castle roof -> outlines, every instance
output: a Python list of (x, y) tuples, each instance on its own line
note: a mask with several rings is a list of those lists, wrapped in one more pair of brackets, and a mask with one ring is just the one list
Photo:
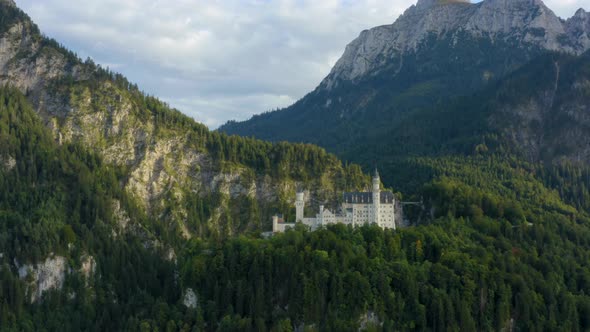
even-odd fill
[[(352, 192), (348, 193), (343, 193), (343, 202), (350, 204), (373, 204), (373, 192)], [(380, 204), (392, 204), (394, 201), (394, 194), (390, 191), (381, 191), (380, 194)]]

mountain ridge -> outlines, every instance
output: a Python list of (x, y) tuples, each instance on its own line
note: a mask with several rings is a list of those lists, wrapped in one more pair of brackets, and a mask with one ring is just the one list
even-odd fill
[(244, 122), (229, 122), (218, 129), (223, 132), (275, 141), (307, 142), (319, 145), (347, 160), (361, 163), (367, 168), (382, 156), (378, 151), (390, 151), (389, 146), (399, 146), (395, 130), (414, 113), (439, 105), (452, 104), (456, 97), (469, 96), (495, 84), (531, 61), (552, 51), (579, 56), (589, 49), (590, 27), (587, 14), (582, 8), (568, 20), (559, 19), (541, 0), (487, 0), (473, 5), (462, 2), (441, 4), (437, 1), (422, 1), (408, 9), (395, 23), (365, 31), (347, 47), (343, 56), (316, 89), (288, 108), (255, 116)]

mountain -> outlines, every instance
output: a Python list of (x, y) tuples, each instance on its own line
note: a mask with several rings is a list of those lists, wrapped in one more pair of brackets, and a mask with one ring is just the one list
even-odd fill
[[(401, 62), (403, 56), (411, 57), (413, 54), (427, 52), (432, 42), (447, 42), (453, 45), (445, 45), (451, 48), (459, 49), (463, 43), (489, 43), (495, 48), (506, 46), (501, 43), (507, 43), (521, 49), (536, 49), (561, 51), (578, 55), (590, 47), (587, 39), (590, 32), (585, 24), (580, 24), (579, 20), (584, 21), (586, 13), (582, 10), (565, 23), (540, 1), (522, 0), (488, 0), (473, 5), (468, 1), (455, 1), (421, 0), (405, 12), (394, 24), (375, 28), (361, 33), (360, 37), (348, 45), (342, 58), (337, 62), (329, 76), (322, 82), (321, 86), (329, 89), (336, 86), (341, 82), (361, 80), (368, 75), (375, 75), (393, 65), (397, 59)], [(458, 61), (447, 55), (447, 61)], [(435, 54), (440, 57), (446, 54)]]
[[(404, 200), (422, 201), (406, 207), (414, 227), (386, 231), (372, 224), (357, 228), (334, 225), (312, 232), (300, 226), (267, 239), (260, 236), (270, 213), (293, 214), (291, 203), (296, 188), (307, 189), (317, 202), (336, 200), (342, 191), (369, 185), (359, 166), (344, 164), (321, 148), (305, 144), (271, 143), (213, 132), (131, 85), (122, 75), (106, 71), (89, 60), (84, 62), (54, 41), (46, 38), (12, 0), (0, 0), (0, 97), (0, 331), (250, 331), (543, 330), (584, 331), (590, 329), (590, 181), (590, 169), (584, 162), (588, 148), (589, 54), (540, 52), (534, 59), (468, 93), (408, 107), (392, 125), (392, 139), (404, 144), (362, 145), (350, 150), (360, 156), (374, 154), (407, 195)], [(458, 1), (419, 2), (420, 11), (441, 8), (476, 8)], [(582, 11), (569, 25), (578, 37), (588, 23)], [(464, 66), (469, 74), (478, 66)]]
[[(183, 321), (194, 326), (197, 314), (191, 301), (183, 301), (186, 294), (195, 294), (180, 283), (179, 272), (187, 256), (183, 251), (189, 240), (214, 242), (230, 237), (247, 234), (254, 237), (270, 228), (272, 213), (294, 214), (292, 203), (296, 189), (305, 189), (316, 201), (309, 205), (336, 200), (342, 191), (367, 188), (371, 180), (355, 165), (344, 165), (334, 156), (315, 146), (300, 144), (274, 144), (215, 133), (157, 99), (146, 95), (120, 75), (101, 68), (88, 59), (83, 61), (56, 41), (43, 36), (36, 25), (10, 0), (1, 0), (0, 6), (0, 178), (0, 331), (67, 330), (138, 330), (151, 313), (168, 306), (175, 315), (181, 312), (194, 317)], [(164, 329), (169, 321), (152, 323)]]
[(319, 200), (333, 200), (341, 190), (367, 186), (369, 181), (356, 166), (345, 166), (333, 156), (318, 148), (307, 145), (275, 144), (233, 137), (211, 132), (205, 127), (156, 99), (143, 94), (136, 85), (131, 84), (121, 75), (112, 73), (97, 66), (89, 59), (83, 62), (55, 41), (42, 36), (37, 26), (9, 0), (0, 3), (0, 84), (18, 88), (27, 98), (59, 143), (77, 142), (121, 170), (124, 187), (150, 215), (160, 219), (185, 237), (208, 235), (224, 236), (249, 231), (269, 230), (271, 215), (279, 211), (290, 216), (290, 202), (298, 188), (310, 190)]
[[(581, 9), (571, 18), (566, 21), (559, 18), (539, 0), (486, 0), (475, 4), (464, 1), (421, 1), (407, 10), (394, 24), (363, 31), (358, 38), (348, 45), (344, 54), (329, 74), (315, 90), (289, 108), (256, 116), (242, 123), (230, 122), (219, 129), (224, 132), (276, 141), (308, 142), (320, 145), (343, 158), (369, 166), (393, 155), (381, 152), (399, 149), (399, 145), (412, 144), (398, 134), (405, 124), (425, 109), (453, 103), (453, 98), (469, 96), (488, 87), (494, 87), (505, 77), (547, 52), (558, 52), (575, 56), (583, 54), (590, 46), (588, 39), (590, 32), (587, 13)], [(385, 170), (386, 182), (395, 181), (392, 170)]]

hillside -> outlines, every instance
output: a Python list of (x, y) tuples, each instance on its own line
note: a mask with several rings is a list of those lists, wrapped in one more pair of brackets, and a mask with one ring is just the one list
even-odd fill
[[(440, 57), (423, 52), (402, 76), (390, 78), (386, 66), (374, 77), (362, 75), (352, 80), (334, 76), (298, 105), (331, 97), (335, 92), (351, 100), (374, 88), (380, 90), (368, 104), (376, 108), (358, 108), (349, 119), (359, 117), (354, 132), (371, 134), (340, 153), (367, 164), (377, 163), (389, 182), (404, 192), (404, 200), (421, 200), (425, 206), (407, 206), (407, 213), (415, 226), (394, 231), (372, 226), (354, 228), (335, 225), (313, 232), (300, 227), (264, 240), (259, 231), (270, 229), (270, 213), (281, 212), (290, 218), (294, 191), (301, 187), (319, 201), (335, 201), (343, 190), (361, 189), (369, 184), (359, 166), (344, 164), (321, 148), (307, 144), (271, 143), (213, 132), (131, 85), (124, 77), (82, 60), (45, 36), (11, 0), (0, 0), (0, 81), (6, 85), (0, 88), (0, 332), (27, 331), (510, 331), (585, 331), (590, 329), (590, 172), (588, 165), (588, 109), (590, 94), (590, 53), (584, 53), (587, 16), (583, 11), (567, 22), (555, 19), (539, 0), (487, 0), (478, 6), (461, 1), (421, 0), (402, 21), (427, 13), (425, 23), (454, 25), (457, 15), (477, 26), (502, 31), (516, 20), (504, 20), (505, 25), (483, 20), (480, 12), (493, 5), (525, 10), (537, 6), (526, 29), (494, 44), (455, 44), (460, 51), (482, 58), (482, 63), (457, 60), (453, 68), (445, 57), (452, 36), (444, 32), (425, 49)], [(358, 116), (391, 107), (385, 100), (408, 107), (379, 119), (374, 131)], [(492, 62), (495, 78), (481, 82), (475, 78)], [(537, 25), (550, 29), (541, 39)], [(441, 85), (426, 83), (434, 74)], [(564, 46), (568, 54), (548, 51)], [(417, 37), (397, 36), (410, 44)], [(492, 57), (505, 57), (510, 61), (499, 63)], [(370, 36), (384, 27), (362, 34)]]
[[(428, 131), (431, 125), (438, 126), (432, 118), (420, 117), (424, 110), (453, 108), (456, 97), (468, 97), (483, 90), (496, 87), (499, 82), (523, 66), (548, 52), (557, 52), (577, 56), (589, 49), (590, 23), (588, 14), (580, 9), (573, 18), (563, 21), (540, 1), (516, 1), (486, 0), (476, 4), (422, 0), (407, 10), (395, 23), (362, 32), (359, 37), (347, 46), (346, 50), (331, 72), (317, 88), (289, 108), (256, 116), (242, 123), (230, 122), (219, 129), (224, 132), (274, 141), (284, 140), (317, 144), (345, 159), (359, 163), (366, 167), (379, 163), (384, 158), (405, 157), (414, 153), (414, 140), (430, 140), (447, 145), (447, 141), (436, 141)], [(394, 174), (398, 169), (384, 169), (386, 183), (396, 181)], [(453, 126), (459, 132), (473, 129), (461, 122)], [(550, 108), (542, 99), (535, 107)], [(546, 70), (553, 71), (555, 65), (549, 64)], [(536, 77), (554, 82), (554, 78)], [(465, 117), (472, 116), (465, 110)]]
[(316, 147), (299, 144), (274, 144), (215, 133), (153, 97), (147, 96), (122, 76), (100, 68), (89, 59), (84, 62), (54, 41), (42, 36), (35, 24), (10, 1), (0, 2), (0, 83), (16, 87), (25, 94), (59, 143), (76, 142), (101, 156), (105, 161), (122, 169), (125, 190), (152, 216), (156, 217), (183, 236), (224, 236), (249, 231), (270, 230), (270, 216), (278, 211), (290, 216), (290, 203), (297, 188), (309, 190), (317, 200), (334, 201), (341, 190), (366, 187), (368, 180), (356, 166), (345, 166), (335, 157)]
[(174, 234), (157, 221), (148, 217), (120, 187), (121, 170), (103, 162), (100, 157), (76, 143), (57, 144), (23, 95), (14, 89), (1, 88), (0, 96), (0, 331), (6, 331), (75, 330), (123, 329), (122, 320), (115, 320), (111, 314), (124, 307), (128, 316), (146, 316), (142, 311), (156, 303), (152, 300), (142, 301), (142, 310), (134, 309), (138, 296), (174, 300), (180, 296), (180, 291), (174, 281)]
[(499, 159), (517, 159), (548, 167), (570, 164), (585, 169), (590, 161), (588, 134), (588, 108), (590, 92), (588, 82), (590, 78), (590, 58), (588, 53), (578, 56), (550, 53), (537, 58), (500, 81), (474, 94), (416, 110), (393, 124), (387, 134), (395, 144), (381, 145), (377, 142), (369, 146), (352, 147), (345, 155), (349, 158), (365, 164), (373, 162), (369, 156), (379, 153), (384, 178), (404, 192), (411, 192), (429, 179), (433, 170), (423, 172), (425, 176), (418, 174), (413, 161), (417, 158), (433, 159), (452, 157), (459, 158), (477, 156)]
[[(15, 89), (0, 89), (0, 273), (0, 331), (94, 331), (109, 330), (228, 331), (293, 330), (294, 326), (316, 331), (398, 330), (433, 329), (494, 330), (502, 328), (584, 330), (590, 327), (590, 301), (586, 295), (590, 290), (590, 242), (590, 216), (563, 202), (559, 194), (538, 180), (535, 167), (521, 162), (493, 163), (481, 156), (465, 160), (431, 160), (448, 173), (421, 190), (435, 218), (419, 227), (387, 232), (373, 225), (355, 229), (336, 225), (313, 233), (300, 228), (267, 240), (241, 236), (223, 241), (196, 239), (179, 242), (174, 233), (157, 219), (150, 218), (119, 185), (126, 175), (123, 168), (104, 162), (99, 155), (76, 143), (57, 144), (23, 95)], [(576, 174), (565, 168), (555, 172), (551, 180), (565, 190), (575, 188)], [(481, 176), (483, 169), (495, 177)]]

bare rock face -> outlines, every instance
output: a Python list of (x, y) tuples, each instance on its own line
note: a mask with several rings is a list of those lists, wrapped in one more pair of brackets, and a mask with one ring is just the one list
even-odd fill
[(576, 46), (583, 49), (590, 49), (590, 14), (583, 9), (579, 9), (573, 17), (567, 20), (565, 24), (566, 26), (567, 33), (573, 40)]
[(198, 298), (196, 294), (193, 289), (189, 288), (187, 288), (184, 293), (183, 299), (183, 303), (187, 308), (191, 308), (193, 309), (197, 308), (198, 302)]
[(16, 159), (15, 159), (11, 156), (4, 156), (0, 155), (0, 166), (2, 166), (6, 171), (10, 171), (14, 169), (16, 166)]
[(23, 91), (37, 93), (35, 97), (40, 103), (43, 96), (39, 93), (41, 88), (45, 87), (47, 83), (54, 79), (62, 77), (66, 75), (72, 75), (77, 78), (82, 77), (81, 73), (82, 69), (82, 65), (71, 65), (65, 55), (51, 48), (43, 47), (42, 41), (34, 37), (35, 26), (29, 21), (20, 21), (9, 29), (0, 39), (0, 84), (8, 84), (17, 87)]
[(23, 265), (18, 267), (19, 277), (22, 279), (28, 280), (30, 288), (28, 290), (31, 302), (36, 302), (40, 300), (45, 292), (52, 289), (60, 290), (62, 287), (68, 271), (67, 261), (65, 257), (60, 256), (48, 257), (44, 262), (33, 265)]
[(524, 48), (537, 47), (548, 50), (580, 54), (590, 48), (589, 34), (590, 30), (588, 14), (582, 10), (566, 23), (560, 19), (540, 0), (486, 0), (472, 5), (469, 1), (437, 0), (420, 0), (417, 4), (409, 8), (395, 23), (363, 31), (360, 36), (348, 45), (343, 55), (321, 86), (330, 89), (339, 81), (355, 81), (369, 74), (373, 74), (386, 65), (396, 56), (413, 52), (426, 40), (434, 36), (439, 39), (445, 37), (458, 40), (466, 35), (476, 38), (486, 38), (494, 42), (511, 40)]
[(86, 280), (89, 280), (94, 274), (95, 273), (97, 264), (95, 258), (92, 256), (87, 255), (83, 257), (82, 258), (81, 263), (81, 267), (79, 272), (84, 276)]

